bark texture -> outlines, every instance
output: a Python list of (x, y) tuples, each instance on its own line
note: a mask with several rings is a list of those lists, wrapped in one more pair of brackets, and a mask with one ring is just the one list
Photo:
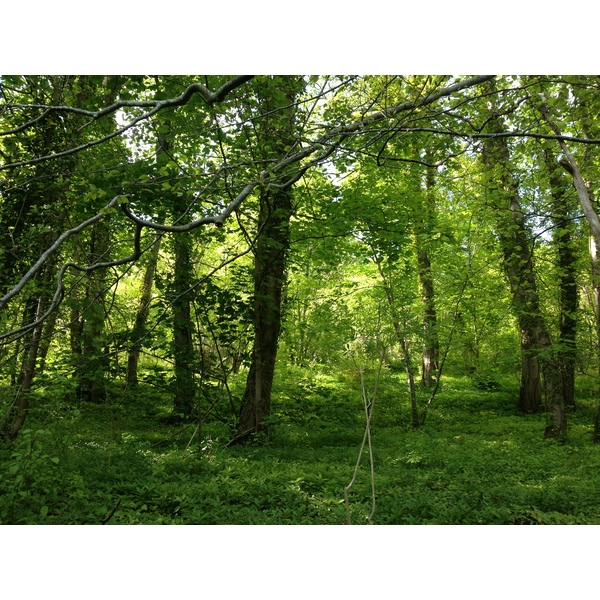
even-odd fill
[(152, 295), (153, 284), (157, 266), (162, 236), (156, 239), (150, 251), (149, 259), (145, 269), (144, 276), (140, 293), (140, 298), (135, 320), (131, 335), (131, 343), (128, 356), (126, 382), (128, 388), (135, 388), (138, 384), (138, 367), (139, 359), (143, 343), (143, 338), (146, 331), (146, 327)]
[[(600, 351), (600, 259), (600, 253), (595, 238), (591, 235), (590, 240), (591, 270), (593, 287), (594, 301), (595, 333), (596, 342), (598, 350)], [(595, 443), (600, 443), (600, 403), (599, 401), (594, 424), (594, 428), (593, 439)], [(600, 380), (600, 360), (598, 360), (597, 368), (597, 372)]]
[(257, 244), (255, 259), (254, 288), (254, 342), (252, 359), (241, 408), (237, 435), (243, 435), (260, 431), (263, 419), (270, 413), (271, 394), (281, 323), (281, 302), (283, 285), (285, 280), (286, 253), (289, 246), (289, 221), (292, 210), (291, 191), (279, 192), (265, 191), (261, 198), (261, 211), (259, 222), (262, 232)]
[[(193, 273), (191, 258), (190, 236), (184, 235), (176, 235), (173, 240), (175, 248), (175, 257), (172, 306), (173, 312), (174, 370), (175, 375), (172, 418), (188, 420), (194, 417), (196, 410), (196, 390), (193, 367), (195, 360), (193, 344), (193, 328), (191, 318), (191, 303), (189, 290), (192, 283)], [(186, 207), (176, 205), (174, 215), (180, 216)]]
[(429, 244), (431, 237), (426, 231), (426, 225), (434, 222), (435, 207), (433, 193), (435, 182), (435, 176), (433, 167), (428, 167), (426, 178), (425, 205), (422, 212), (426, 216), (426, 220), (421, 220), (419, 231), (417, 235), (417, 255), (418, 271), (423, 310), (423, 341), (422, 364), (422, 384), (426, 387), (430, 387), (439, 369), (439, 344), (437, 328), (437, 317), (434, 280), (429, 250)]
[[(106, 318), (105, 298), (107, 290), (107, 274), (105, 270), (100, 269), (88, 273), (87, 277), (84, 304), (82, 313), (83, 321), (81, 327), (81, 353), (78, 368), (78, 384), (77, 393), (78, 399), (95, 403), (101, 403), (105, 401), (107, 396), (105, 376), (109, 366), (109, 360), (106, 348), (105, 322)], [(86, 258), (89, 264), (108, 260), (109, 240), (109, 232), (105, 220), (97, 223), (92, 227), (89, 253)]]
[(553, 228), (553, 242), (557, 255), (558, 261), (560, 294), (559, 299), (559, 336), (558, 361), (562, 378), (564, 400), (567, 406), (575, 406), (575, 374), (577, 319), (578, 303), (576, 252), (574, 244), (575, 228), (573, 221), (570, 217), (568, 187), (560, 166), (556, 161), (554, 155), (550, 150), (546, 148), (544, 156), (550, 184), (552, 197), (551, 207)]
[[(241, 406), (237, 429), (236, 441), (241, 442), (264, 429), (263, 421), (270, 413), (271, 395), (281, 323), (282, 293), (286, 275), (286, 262), (290, 241), (290, 220), (293, 212), (292, 189), (274, 189), (264, 186), (261, 191), (258, 224), (259, 236), (256, 245), (254, 257), (254, 340), (252, 358)], [(293, 143), (294, 117), (295, 113), (294, 102), (303, 84), (298, 77), (276, 77), (257, 90), (262, 110), (265, 114), (257, 130), (264, 159), (272, 159), (285, 155)]]
[[(36, 365), (44, 323), (40, 322), (27, 337), (24, 347), (25, 355), (19, 379), (19, 385), (15, 400), (4, 419), (2, 425), (2, 436), (4, 441), (11, 442), (16, 439), (27, 418), (30, 402), (29, 398), (36, 371)], [(29, 313), (29, 307), (33, 308), (33, 318), (27, 321), (38, 320), (45, 311), (49, 296), (48, 292), (50, 276), (53, 269), (49, 264), (45, 269), (42, 286), (42, 292), (37, 300), (32, 299), (26, 304), (25, 312)]]
[[(542, 314), (535, 280), (533, 260), (533, 246), (520, 202), (518, 184), (512, 176), (509, 151), (505, 138), (492, 138), (485, 141), (483, 156), (486, 173), (487, 195), (495, 213), (496, 228), (503, 256), (503, 268), (511, 290), (514, 310), (518, 320), (521, 334), (522, 371), (518, 408), (525, 412), (537, 412), (542, 406), (542, 388), (540, 382), (540, 373), (544, 378), (546, 409), (549, 419), (545, 434), (548, 437), (566, 438), (567, 425), (562, 383), (556, 353)], [(504, 131), (501, 116), (492, 114), (489, 122), (492, 134)]]

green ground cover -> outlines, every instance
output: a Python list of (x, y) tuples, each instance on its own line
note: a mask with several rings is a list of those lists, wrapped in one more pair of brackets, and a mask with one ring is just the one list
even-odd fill
[[(86, 404), (66, 411), (56, 400), (38, 395), (27, 426), (11, 449), (2, 450), (0, 474), (0, 517), (2, 524), (98, 524), (110, 517), (109, 524), (345, 524), (344, 488), (351, 480), (363, 434), (364, 418), (356, 381), (322, 375), (315, 379), (277, 380), (270, 437), (245, 446), (226, 446), (229, 430), (220, 422), (204, 423), (201, 434), (192, 437), (196, 425), (178, 426), (165, 423), (169, 402), (150, 392), (115, 392), (107, 405)], [(372, 438), (376, 489), (375, 524), (600, 524), (600, 447), (590, 442), (596, 400), (584, 384), (579, 385), (578, 408), (569, 415), (569, 441), (563, 444), (543, 439), (544, 415), (518, 415), (510, 385), (482, 386), (468, 378), (446, 378), (424, 428), (412, 431), (405, 392), (398, 392), (401, 383), (390, 377), (381, 387), (375, 406)], [(364, 524), (372, 506), (368, 456), (365, 451), (355, 485), (349, 492), (352, 523)]]

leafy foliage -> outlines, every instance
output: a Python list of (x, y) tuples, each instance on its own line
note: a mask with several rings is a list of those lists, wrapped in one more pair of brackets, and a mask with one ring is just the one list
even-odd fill
[[(588, 249), (589, 228), (579, 211), (578, 193), (557, 151), (570, 146), (592, 196), (599, 177), (598, 80), (592, 77), (309, 76), (261, 76), (4, 76), (0, 77), (0, 420), (0, 519), (2, 523), (345, 523), (343, 499), (363, 436), (365, 385), (376, 399), (372, 423), (377, 523), (599, 523), (596, 507), (598, 449), (588, 440), (593, 421), (600, 439), (600, 419), (590, 382), (600, 360), (598, 320), (600, 268)], [(569, 408), (569, 438), (564, 445), (540, 439), (553, 414), (567, 415), (560, 403), (545, 408), (548, 416), (517, 413), (528, 363), (534, 366), (533, 389), (539, 391), (539, 364), (547, 391), (564, 398), (577, 369), (576, 413)], [(353, 522), (365, 522), (372, 508), (371, 482), (362, 470), (350, 494)], [(246, 406), (255, 430), (245, 446), (233, 446)]]
[[(225, 447), (227, 431), (217, 420), (205, 425), (201, 440), (188, 445), (194, 429), (168, 426), (161, 420), (170, 410), (158, 394), (139, 393), (131, 406), (132, 397), (114, 389), (112, 405), (90, 405), (70, 411), (61, 410), (56, 399), (50, 400), (31, 417), (36, 428), (58, 410), (61, 414), (43, 429), (25, 429), (11, 450), (3, 450), (0, 510), (2, 523), (75, 524), (98, 524), (108, 517), (118, 502), (109, 524), (337, 524), (345, 522), (343, 491), (352, 474), (355, 451), (362, 435), (360, 392), (352, 378), (323, 375), (297, 385), (294, 378), (309, 371), (297, 371), (277, 383), (272, 432), (268, 446)], [(588, 444), (592, 396), (585, 399), (574, 416), (572, 439), (567, 445), (541, 439), (538, 433), (542, 416), (522, 417), (515, 412), (510, 392), (478, 390), (468, 378), (449, 378), (426, 429), (411, 431), (406, 398), (399, 398), (393, 375), (382, 387), (373, 435), (377, 494), (376, 524), (598, 524), (600, 520), (596, 499), (599, 492), (600, 447)], [(362, 470), (350, 496), (354, 523), (364, 522), (370, 510), (370, 488), (366, 472)], [(395, 423), (388, 418), (393, 410)]]

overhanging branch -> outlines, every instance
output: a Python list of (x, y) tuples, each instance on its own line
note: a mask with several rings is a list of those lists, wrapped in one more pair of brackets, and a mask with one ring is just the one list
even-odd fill
[(242, 191), (222, 212), (217, 215), (204, 217), (181, 226), (170, 225), (166, 225), (145, 220), (137, 216), (131, 211), (126, 203), (122, 203), (120, 207), (122, 211), (127, 217), (138, 225), (160, 231), (176, 233), (182, 233), (191, 231), (201, 226), (208, 224), (214, 224), (218, 227), (222, 227), (225, 221), (252, 191), (257, 186), (257, 182), (250, 182)]
[(103, 137), (72, 148), (64, 151), (39, 157), (33, 159), (0, 165), (0, 171), (12, 168), (36, 164), (42, 162), (71, 155), (103, 143), (124, 133), (142, 121), (146, 120), (166, 108), (177, 107), (187, 104), (194, 94), (198, 94), (210, 105), (223, 101), (227, 94), (249, 80), (253, 76), (237, 76), (228, 81), (214, 93), (200, 83), (191, 84), (181, 95), (175, 98), (163, 100), (135, 101), (120, 101), (99, 111), (90, 111), (67, 106), (25, 105), (7, 105), (22, 108), (34, 108), (45, 109), (42, 115), (18, 128), (4, 132), (0, 132), (0, 136), (19, 132), (36, 124), (53, 112), (69, 112), (90, 117), (95, 120), (112, 113), (121, 108), (128, 107), (153, 107), (151, 110), (134, 119), (130, 123)]
[(581, 206), (597, 245), (600, 246), (600, 220), (592, 204), (587, 187), (584, 181), (576, 161), (561, 135), (561, 131), (556, 124), (551, 118), (547, 106), (543, 100), (540, 107), (542, 115), (556, 135), (565, 158), (560, 161), (561, 166), (570, 174), (572, 178), (577, 191)]
[(59, 249), (63, 242), (73, 235), (82, 231), (94, 223), (105, 217), (107, 211), (115, 207), (119, 201), (126, 197), (120, 195), (114, 197), (101, 211), (92, 217), (60, 235), (54, 243), (47, 249), (13, 289), (11, 290), (0, 299), (0, 310), (2, 310), (11, 299), (23, 290), (27, 283), (38, 273), (41, 268), (55, 252)]

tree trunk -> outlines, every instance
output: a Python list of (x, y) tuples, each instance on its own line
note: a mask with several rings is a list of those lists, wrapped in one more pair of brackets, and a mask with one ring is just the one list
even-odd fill
[(423, 312), (423, 343), (421, 379), (424, 387), (430, 387), (439, 368), (439, 344), (437, 330), (437, 317), (433, 274), (431, 264), (428, 247), (430, 237), (426, 232), (427, 225), (431, 223), (435, 209), (433, 196), (432, 192), (435, 184), (434, 169), (428, 166), (426, 180), (426, 192), (425, 205), (420, 212), (427, 216), (419, 221), (419, 229), (416, 236), (418, 275), (421, 293)]
[[(44, 322), (40, 322), (32, 331), (24, 345), (25, 354), (16, 399), (4, 419), (2, 430), (4, 440), (10, 443), (16, 439), (26, 420), (30, 402), (29, 401), (30, 393), (36, 372), (36, 365), (42, 332), (44, 328)], [(25, 312), (30, 313), (29, 305), (34, 307), (32, 318), (27, 318), (28, 322), (38, 321), (45, 311), (49, 296), (49, 281), (53, 269), (51, 265), (47, 265), (44, 272), (41, 294), (37, 300), (26, 305)]]
[[(597, 358), (598, 388), (600, 391), (600, 265), (598, 247), (595, 238), (590, 235), (590, 244), (589, 242), (591, 261), (591, 270), (594, 298), (595, 329), (597, 350), (598, 353)], [(593, 441), (596, 443), (600, 442), (600, 401), (598, 405), (594, 424)]]
[(393, 324), (396, 337), (401, 349), (406, 373), (411, 406), (412, 424), (415, 429), (419, 427), (420, 423), (417, 401), (415, 380), (409, 353), (407, 340), (403, 330), (400, 324), (394, 293), (386, 278), (380, 263), (377, 262), (378, 269), (383, 282), (386, 295), (392, 314)]
[[(79, 325), (81, 337), (81, 352), (78, 357), (78, 382), (77, 393), (78, 399), (96, 403), (103, 403), (107, 397), (107, 375), (110, 365), (106, 327), (107, 312), (106, 307), (107, 273), (104, 268), (87, 273), (84, 304), (81, 314), (82, 320)], [(90, 234), (89, 250), (85, 258), (89, 265), (110, 260), (111, 231), (106, 220), (102, 220), (92, 226)], [(104, 101), (108, 106), (116, 100), (121, 82), (119, 76), (106, 76), (102, 84)], [(87, 94), (92, 92), (93, 88), (86, 89), (84, 85), (78, 98), (78, 103), (85, 103)], [(116, 119), (112, 115), (111, 120), (113, 126), (116, 126)]]
[[(489, 138), (484, 145), (483, 160), (486, 170), (487, 193), (496, 216), (496, 227), (503, 255), (503, 267), (512, 292), (513, 306), (517, 316), (521, 333), (522, 373), (518, 408), (526, 412), (534, 412), (540, 409), (542, 400), (539, 373), (543, 373), (546, 408), (550, 420), (545, 432), (546, 437), (566, 438), (567, 429), (566, 414), (560, 373), (553, 346), (541, 312), (533, 267), (533, 247), (521, 207), (517, 184), (511, 175), (508, 147), (505, 138)], [(492, 113), (489, 122), (493, 133), (501, 133), (503, 129), (501, 117)]]
[(43, 332), (40, 340), (38, 354), (38, 360), (37, 375), (40, 375), (44, 372), (46, 364), (46, 360), (54, 332), (58, 315), (58, 310), (54, 310), (44, 322)]
[(418, 269), (423, 311), (423, 337), (422, 370), (421, 379), (424, 387), (430, 387), (434, 377), (439, 367), (439, 348), (437, 338), (437, 315), (435, 305), (435, 299), (433, 279), (431, 268), (431, 263), (427, 251), (420, 249), (417, 251), (418, 259)]
[[(172, 311), (173, 323), (174, 363), (174, 385), (172, 419), (189, 420), (194, 418), (196, 411), (196, 386), (194, 380), (194, 366), (193, 329), (191, 318), (191, 304), (189, 292), (193, 277), (193, 272), (191, 260), (191, 239), (189, 235), (175, 235), (173, 240), (175, 252)], [(174, 208), (173, 217), (178, 218), (184, 213), (186, 206), (182, 199), (175, 197), (174, 202)]]
[[(105, 322), (106, 318), (105, 297), (107, 289), (106, 273), (103, 269), (88, 272), (86, 283), (85, 306), (82, 312), (83, 320), (81, 332), (81, 353), (78, 368), (78, 384), (77, 393), (78, 399), (95, 403), (101, 403), (105, 401), (107, 396), (106, 383), (106, 375), (109, 365), (109, 361), (106, 348)], [(90, 250), (87, 257), (89, 264), (108, 260), (109, 237), (110, 233), (104, 220), (92, 225), (90, 244)]]
[[(286, 275), (287, 253), (290, 241), (290, 219), (293, 213), (291, 188), (275, 189), (266, 186), (261, 189), (258, 222), (258, 236), (254, 256), (254, 343), (251, 364), (241, 405), (235, 442), (244, 442), (251, 434), (261, 432), (263, 420), (269, 415), (278, 341), (281, 325), (281, 310), (282, 292)], [(275, 77), (258, 83), (258, 98), (264, 114), (257, 125), (259, 150), (267, 161), (284, 155), (295, 141), (293, 135), (296, 97), (305, 85), (301, 77)]]
[[(4, 190), (2, 209), (0, 213), (0, 295), (7, 291), (19, 277), (19, 271), (45, 250), (54, 239), (56, 229), (61, 230), (66, 185), (74, 168), (75, 161), (74, 157), (63, 157), (50, 162), (43, 162), (26, 171), (26, 182), (19, 181), (19, 170), (15, 171), (15, 181)], [(29, 396), (36, 372), (36, 364), (41, 351), (41, 369), (44, 363), (56, 317), (53, 313), (52, 318), (38, 324), (23, 339), (24, 358), (21, 370), (15, 382), (19, 386), (15, 403), (6, 418), (3, 427), (4, 438), (9, 441), (15, 440), (25, 422), (29, 408)], [(71, 145), (74, 130), (56, 115), (51, 115), (24, 139), (17, 151), (24, 157), (29, 153), (34, 156), (57, 152)], [(23, 325), (39, 320), (45, 312), (50, 296), (50, 284), (54, 269), (52, 260), (45, 267), (41, 281), (36, 277), (39, 287), (37, 297), (33, 296), (26, 302)], [(52, 103), (60, 105), (72, 83), (72, 78), (65, 76), (51, 76), (39, 78), (34, 77), (30, 83), (39, 90), (42, 98), (46, 90), (50, 90)], [(44, 328), (47, 334), (46, 341), (41, 345)]]
[[(559, 139), (559, 144), (565, 156), (560, 162), (561, 166), (570, 174), (578, 194), (578, 198), (589, 225), (591, 234), (590, 239), (591, 271), (595, 305), (594, 304), (596, 337), (598, 352), (598, 374), (600, 383), (600, 268), (598, 260), (598, 249), (600, 245), (600, 222), (594, 207), (593, 198), (589, 185), (584, 181), (575, 158), (570, 152), (565, 141)], [(578, 86), (572, 86), (571, 91), (582, 111), (581, 126), (585, 137), (590, 138), (597, 132), (594, 113), (590, 108), (588, 99), (581, 96)], [(543, 100), (541, 107), (541, 113), (557, 136), (561, 133), (557, 125), (553, 122), (548, 108)], [(594, 442), (600, 442), (600, 402), (599, 402), (595, 419), (593, 438)], [(584, 164), (589, 162), (591, 147), (586, 147), (583, 154)], [(590, 132), (591, 127), (594, 131)]]
[(575, 232), (574, 224), (570, 217), (566, 183), (560, 167), (549, 149), (545, 149), (544, 157), (551, 187), (552, 202), (553, 241), (558, 257), (560, 294), (559, 301), (559, 320), (560, 332), (558, 356), (558, 362), (563, 381), (563, 393), (566, 406), (575, 406), (575, 375), (578, 296), (576, 276), (577, 269), (576, 262), (577, 258), (573, 242)]
[(152, 246), (142, 285), (140, 292), (140, 299), (133, 328), (131, 334), (131, 344), (128, 355), (126, 382), (128, 388), (135, 388), (138, 384), (138, 366), (139, 358), (143, 343), (143, 337), (145, 333), (146, 324), (149, 312), (155, 273), (157, 267), (162, 236), (157, 236), (153, 246)]
[(285, 279), (286, 253), (289, 246), (289, 222), (292, 212), (292, 194), (290, 190), (282, 191), (263, 190), (261, 194), (261, 208), (259, 216), (259, 229), (261, 233), (256, 246), (254, 281), (254, 343), (251, 366), (248, 375), (240, 412), (237, 435), (241, 441), (249, 435), (260, 431), (263, 419), (270, 413), (271, 394), (281, 322), (281, 304), (282, 290)]

